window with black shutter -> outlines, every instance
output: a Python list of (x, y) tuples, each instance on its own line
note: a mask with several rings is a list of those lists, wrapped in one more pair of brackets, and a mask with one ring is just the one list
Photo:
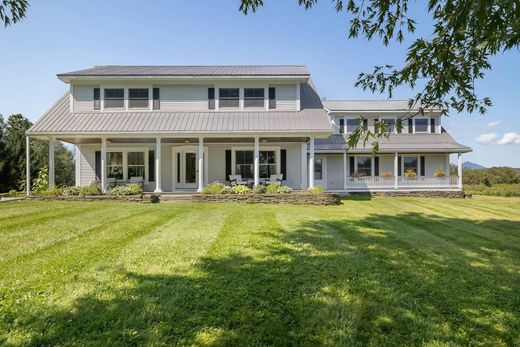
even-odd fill
[(149, 182), (154, 182), (155, 180), (155, 152), (154, 150), (150, 150), (149, 152), (148, 161), (148, 178)]
[(286, 149), (281, 149), (280, 152), (280, 161), (281, 159), (280, 168), (281, 172), (279, 172), (283, 175), (282, 179), (284, 180), (287, 180), (287, 153)]
[(352, 155), (350, 158), (349, 156), (349, 172), (351, 177), (352, 175), (353, 173), (354, 175), (355, 169), (354, 171), (355, 167), (355, 159)]
[(430, 127), (431, 133), (435, 133), (436, 131), (435, 118), (431, 118), (430, 121)]
[(215, 109), (215, 88), (208, 88), (208, 109)]
[(232, 154), (231, 150), (226, 150), (225, 153), (225, 180), (228, 181), (229, 181), (229, 177), (232, 173)]
[(363, 121), (363, 130), (366, 131), (368, 130), (368, 121), (369, 120), (365, 119)]
[(401, 158), (399, 155), (398, 160), (398, 176), (402, 176), (401, 163)]
[(411, 119), (408, 119), (408, 133), (413, 133), (413, 119), (409, 118)]
[(374, 176), (379, 176), (379, 157), (374, 157)]
[(159, 110), (160, 108), (160, 88), (153, 88), (153, 109), (155, 110)]
[(426, 157), (422, 156), (420, 158), (420, 176), (425, 176), (425, 158)]
[(339, 121), (339, 130), (340, 134), (343, 134), (344, 132), (344, 120), (342, 117)]
[(275, 88), (273, 87), (269, 87), (269, 109), (276, 109), (276, 95)]
[(100, 151), (96, 151), (95, 154), (95, 169), (96, 181), (99, 182), (101, 181), (101, 153)]
[(93, 91), (94, 109), (95, 110), (100, 110), (100, 88), (94, 88)]

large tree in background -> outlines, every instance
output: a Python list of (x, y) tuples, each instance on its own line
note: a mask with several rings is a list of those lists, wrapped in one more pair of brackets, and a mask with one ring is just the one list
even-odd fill
[[(441, 107), (445, 114), (450, 110), (485, 113), (487, 107), (491, 106), (491, 100), (487, 97), (478, 97), (475, 88), (475, 81), (484, 78), (485, 72), (491, 69), (490, 56), (519, 47), (520, 37), (520, 0), (429, 0), (426, 9), (433, 20), (432, 33), (426, 37), (414, 37), (412, 44), (408, 47), (404, 63), (398, 67), (387, 64), (383, 61), (370, 72), (359, 74), (356, 85), (362, 89), (384, 94), (391, 98), (394, 88), (402, 86), (420, 90), (410, 98), (410, 105), (418, 106), (420, 111), (432, 107)], [(379, 37), (386, 46), (392, 41), (403, 42), (405, 34), (414, 35), (416, 20), (410, 16), (410, 0), (331, 0), (337, 11), (348, 14), (348, 38), (364, 37), (368, 40)], [(388, 135), (382, 124), (377, 124), (374, 132), (358, 130), (349, 140), (349, 145), (357, 144), (362, 139), (366, 145), (369, 138), (378, 138)], [(240, 9), (244, 14), (257, 11), (263, 4), (263, 0), (241, 0)], [(298, 0), (299, 5), (309, 10), (319, 0)], [(408, 114), (404, 117), (411, 117), (415, 114)]]
[[(19, 114), (9, 116), (7, 122), (4, 122), (3, 118), (0, 114), (0, 193), (18, 188), (20, 181), (24, 180), (26, 175), (26, 149), (25, 134), (32, 124), (29, 120)], [(55, 148), (55, 163), (56, 185), (74, 185), (74, 166), (73, 153), (58, 141)], [(31, 142), (31, 177), (36, 177), (37, 171), (48, 164), (48, 142), (34, 139)]]

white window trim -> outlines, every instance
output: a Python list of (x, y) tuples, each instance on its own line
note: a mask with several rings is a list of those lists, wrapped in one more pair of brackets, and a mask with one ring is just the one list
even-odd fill
[[(99, 111), (107, 112), (124, 112), (149, 111), (153, 111), (153, 95), (152, 97), (153, 89), (153, 84), (138, 84), (130, 86), (126, 85), (116, 84), (99, 84), (100, 92), (100, 98), (101, 103)], [(124, 89), (124, 108), (113, 108), (105, 109), (105, 95), (104, 93), (105, 89)], [(149, 89), (148, 98), (148, 107), (144, 108), (128, 108), (129, 100), (129, 89)]]
[(132, 89), (147, 89), (148, 91), (148, 106), (146, 107), (137, 107), (131, 108), (127, 106), (127, 110), (136, 111), (151, 110), (151, 102), (153, 102), (153, 100), (151, 100), (151, 93), (153, 92), (152, 87), (147, 86), (139, 87), (133, 86), (127, 88), (128, 98), (127, 102), (129, 106), (129, 90)]
[(368, 154), (357, 154), (353, 156), (354, 158), (354, 173), (358, 173), (358, 158), (361, 157), (369, 157), (371, 162), (371, 175), (369, 176), (364, 176), (367, 177), (374, 177), (374, 165), (375, 165), (373, 156)]
[[(430, 116), (415, 116), (413, 119), (413, 131), (414, 135), (415, 133), (422, 134), (431, 133), (431, 123)], [(427, 130), (423, 132), (423, 131), (420, 132), (416, 131), (416, 120), (419, 119), (426, 119), (427, 121)]]
[(405, 173), (404, 160), (405, 157), (415, 157), (417, 161), (417, 167), (416, 174), (417, 176), (421, 176), (421, 171), (420, 173), (421, 165), (421, 155), (415, 154), (403, 154), (405, 155), (400, 155), (401, 161), (401, 177), (405, 177)]
[(145, 173), (144, 184), (153, 183), (155, 181), (149, 181), (149, 153), (150, 149), (146, 147), (138, 147), (134, 148), (124, 147), (107, 147), (106, 153), (117, 152), (123, 152), (123, 181), (129, 181), (128, 174), (128, 152), (144, 152), (144, 159)]
[[(260, 151), (275, 151), (275, 158), (276, 170), (277, 174), (281, 174), (281, 161), (280, 163), (281, 147), (279, 146), (264, 146), (260, 145)], [(243, 146), (238, 147), (231, 147), (232, 155), (232, 165), (231, 169), (233, 175), (237, 174), (236, 173), (236, 151), (253, 151), (254, 153), (254, 146)]]

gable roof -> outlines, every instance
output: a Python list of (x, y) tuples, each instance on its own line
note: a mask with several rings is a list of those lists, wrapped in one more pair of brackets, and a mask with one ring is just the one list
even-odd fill
[(301, 77), (305, 78), (311, 76), (305, 65), (253, 65), (187, 66), (131, 66), (107, 65), (105, 66), (96, 66), (92, 68), (63, 73), (56, 75), (61, 79), (73, 77), (148, 77), (156, 77), (160, 76), (167, 77), (224, 77), (228, 76), (233, 77), (241, 77), (248, 76), (252, 77), (265, 76), (273, 77), (274, 76)]
[(259, 112), (245, 111), (226, 111), (179, 112), (151, 111), (101, 112), (97, 111), (83, 112), (70, 112), (70, 97), (67, 93), (29, 129), (28, 135), (95, 134), (193, 134), (264, 133), (288, 134), (293, 133), (318, 133), (325, 136), (333, 132), (329, 119), (312, 84), (303, 83), (300, 88), (302, 111), (263, 111)]
[[(415, 105), (411, 110), (409, 107), (409, 100), (323, 100), (322, 103), (327, 110), (331, 112), (375, 112), (379, 111), (386, 112), (398, 112), (419, 111), (419, 105)], [(434, 107), (433, 111), (440, 111), (442, 110)]]

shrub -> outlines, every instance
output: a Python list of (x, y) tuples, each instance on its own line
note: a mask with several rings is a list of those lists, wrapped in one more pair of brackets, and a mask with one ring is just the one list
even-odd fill
[(307, 189), (307, 192), (313, 194), (320, 194), (324, 193), (324, 188), (321, 186), (315, 186), (315, 187)]
[(267, 191), (267, 186), (263, 185), (258, 185), (254, 187), (253, 192), (257, 194), (265, 194)]
[(228, 186), (224, 186), (222, 190), (221, 189), (221, 194), (231, 194), (233, 193), (232, 188), (233, 187)]
[(62, 194), (66, 196), (79, 196), (81, 192), (81, 188), (77, 186), (66, 186), (62, 188)]
[(266, 190), (267, 194), (274, 194), (278, 193), (278, 189), (279, 185), (274, 183), (270, 183), (270, 184), (266, 186)]
[(80, 195), (86, 196), (87, 195), (101, 195), (102, 193), (102, 191), (100, 185), (93, 183), (89, 184), (91, 185), (81, 187), (80, 190)]
[(47, 192), (48, 186), (48, 171), (47, 166), (43, 166), (38, 172), (37, 177), (33, 180), (32, 187), (33, 191), (37, 194), (44, 194), (46, 190)]
[(113, 188), (108, 191), (108, 194), (117, 196), (132, 195), (139, 195), (143, 194), (143, 190), (141, 186), (137, 184), (128, 184), (130, 185), (122, 186), (117, 186)]
[(58, 196), (63, 194), (62, 188), (56, 187), (50, 188), (45, 189), (47, 190), (40, 191), (37, 193), (38, 195), (47, 196)]
[(13, 190), (15, 189), (11, 190), (8, 192), (9, 197), (10, 196), (11, 197), (15, 197), (17, 194), (18, 193), (17, 190)]
[(292, 192), (292, 188), (291, 188), (287, 186), (278, 186), (277, 192), (280, 194), (288, 194)]
[(244, 185), (236, 185), (232, 187), (231, 188), (231, 193), (234, 194), (248, 194), (252, 193), (252, 190), (248, 187)]
[(202, 193), (205, 194), (222, 194), (225, 185), (217, 181), (216, 181), (209, 184), (205, 187), (203, 189)]
[(464, 185), (464, 192), (468, 194), (481, 195), (499, 196), (508, 197), (520, 196), (520, 184), (496, 184), (489, 186), (482, 184), (477, 185)]

